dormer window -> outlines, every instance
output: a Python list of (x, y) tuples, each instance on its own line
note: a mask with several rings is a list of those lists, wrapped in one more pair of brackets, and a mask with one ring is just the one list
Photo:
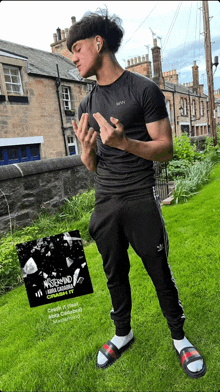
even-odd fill
[(23, 92), (21, 80), (20, 71), (18, 67), (11, 66), (7, 65), (3, 65), (3, 66), (5, 81), (7, 92), (10, 95), (23, 95)]

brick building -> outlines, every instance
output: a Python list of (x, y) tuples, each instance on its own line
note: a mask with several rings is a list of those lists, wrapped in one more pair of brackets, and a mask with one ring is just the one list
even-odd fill
[[(181, 85), (178, 80), (178, 75), (175, 69), (167, 72), (162, 72), (161, 53), (160, 48), (157, 44), (157, 39), (154, 37), (152, 50), (153, 72), (154, 70), (152, 78), (152, 69), (151, 62), (149, 59), (149, 53), (145, 56), (139, 56), (128, 60), (126, 69), (130, 71), (139, 73), (153, 80), (162, 90), (165, 96), (167, 109), (168, 111), (173, 133), (175, 135), (181, 135), (182, 132), (186, 132), (193, 140), (198, 139), (202, 139), (209, 135), (208, 116), (208, 97), (204, 93), (202, 84), (199, 84), (199, 68), (195, 60), (192, 69), (192, 76), (193, 82)], [(215, 100), (216, 105), (215, 114), (217, 124), (220, 124), (220, 100)]]
[[(0, 165), (50, 158), (62, 157), (79, 153), (79, 146), (72, 128), (72, 120), (77, 118), (77, 109), (81, 101), (92, 87), (92, 81), (82, 79), (77, 69), (73, 64), (71, 60), (56, 52), (52, 53), (0, 40)], [(59, 71), (60, 81), (58, 77), (57, 68)]]

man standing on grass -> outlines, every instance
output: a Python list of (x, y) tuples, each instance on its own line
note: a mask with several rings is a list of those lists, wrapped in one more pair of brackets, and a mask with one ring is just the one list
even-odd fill
[(184, 370), (191, 378), (198, 378), (205, 374), (206, 370), (205, 364), (201, 356), (184, 335), (183, 326), (185, 318), (176, 286), (167, 261), (168, 251), (168, 240), (155, 187), (153, 161), (167, 161), (172, 159), (173, 150), (171, 129), (162, 92), (154, 82), (143, 76), (124, 70), (117, 61), (115, 55), (120, 45), (123, 35), (120, 19), (96, 12), (88, 14), (70, 28), (67, 44), (73, 55), (73, 62), (77, 67), (82, 77), (96, 76), (97, 82), (92, 90), (81, 103), (79, 107), (79, 125), (73, 120), (73, 128), (82, 146), (82, 161), (89, 170), (95, 172), (95, 182), (96, 198), (95, 207), (90, 224), (90, 233), (96, 243), (103, 260), (103, 265), (112, 302), (111, 316), (116, 328), (116, 335), (98, 351), (97, 364), (98, 368), (106, 368), (118, 359), (121, 355), (134, 341), (133, 332), (131, 328), (131, 293), (129, 279), (130, 264), (127, 251), (130, 244), (141, 258), (145, 268), (154, 284), (162, 311), (170, 328), (174, 346), (180, 358)]

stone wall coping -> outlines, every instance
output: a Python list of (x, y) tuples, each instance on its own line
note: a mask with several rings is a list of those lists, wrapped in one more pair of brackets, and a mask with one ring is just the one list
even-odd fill
[(80, 155), (72, 155), (74, 156), (69, 156), (61, 158), (53, 158), (36, 161), (32, 161), (14, 164), (5, 165), (0, 167), (0, 181), (16, 178), (29, 176), (34, 174), (47, 172), (65, 169), (69, 169), (73, 168), (77, 166), (83, 166)]

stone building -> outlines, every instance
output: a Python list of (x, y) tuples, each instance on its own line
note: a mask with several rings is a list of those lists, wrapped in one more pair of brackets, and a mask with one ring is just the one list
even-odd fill
[[(193, 140), (198, 139), (203, 139), (209, 135), (208, 116), (208, 97), (204, 93), (202, 84), (199, 84), (199, 68), (195, 60), (192, 69), (192, 77), (193, 81), (190, 83), (180, 84), (178, 80), (178, 75), (176, 70), (172, 70), (167, 72), (162, 72), (161, 53), (160, 47), (157, 44), (157, 39), (154, 37), (152, 51), (153, 71), (153, 78), (152, 75), (152, 69), (151, 62), (149, 59), (149, 53), (145, 56), (139, 56), (128, 60), (126, 69), (130, 71), (139, 73), (153, 80), (162, 90), (166, 100), (166, 104), (174, 136), (175, 135), (181, 135), (182, 132), (186, 132)], [(220, 104), (219, 100), (215, 100), (216, 105), (215, 114), (217, 125), (220, 121)]]
[(79, 153), (79, 146), (73, 131), (72, 120), (77, 118), (77, 109), (81, 101), (92, 87), (92, 81), (81, 78), (77, 69), (70, 59), (57, 52), (52, 53), (0, 40), (0, 165), (51, 158), (60, 158), (70, 155)]

